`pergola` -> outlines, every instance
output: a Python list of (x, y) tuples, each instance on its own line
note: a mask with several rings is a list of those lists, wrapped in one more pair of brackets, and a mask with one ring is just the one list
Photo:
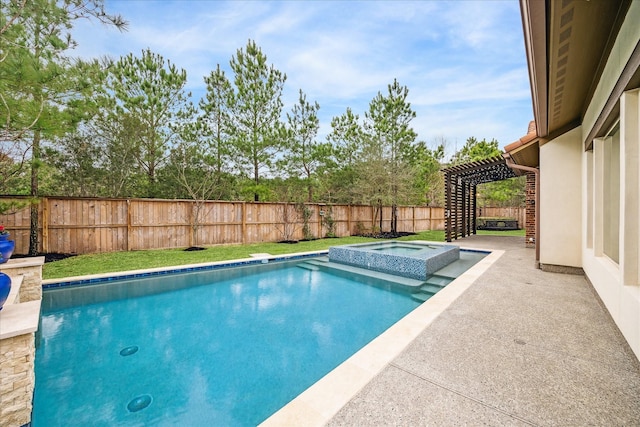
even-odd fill
[(479, 184), (507, 179), (519, 175), (506, 164), (504, 157), (497, 156), (491, 158), (449, 167), (443, 170), (445, 182), (445, 237), (447, 242), (476, 233), (476, 186)]

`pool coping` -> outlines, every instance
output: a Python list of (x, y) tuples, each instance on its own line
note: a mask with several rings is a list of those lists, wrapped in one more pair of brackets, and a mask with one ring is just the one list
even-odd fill
[(160, 267), (148, 269), (132, 270), (121, 272), (115, 272), (60, 278), (42, 280), (42, 286), (43, 290), (71, 286), (85, 285), (147, 277), (184, 273), (188, 272), (212, 270), (225, 268), (264, 264), (270, 262), (286, 261), (318, 256), (327, 254), (329, 250), (322, 250), (278, 255), (273, 255), (264, 253), (254, 254), (249, 258), (201, 263), (167, 267)]
[[(483, 249), (471, 248), (460, 246), (461, 251), (488, 253), (485, 257), (461, 275), (351, 356), (261, 423), (261, 427), (292, 425), (323, 426), (368, 383), (377, 375), (486, 271), (504, 254), (505, 250)], [(156, 276), (194, 271), (201, 271), (307, 258), (328, 254), (328, 250), (322, 250), (278, 255), (272, 255), (264, 253), (254, 254), (249, 258), (137, 270), (42, 280), (43, 289), (53, 289), (69, 286), (88, 285), (144, 277)], [(443, 244), (437, 241), (410, 241), (420, 243)]]
[(472, 248), (459, 247), (463, 250), (468, 250), (476, 252), (489, 252), (486, 256), (439, 292), (401, 319), (381, 334), (264, 421), (258, 426), (263, 427), (298, 425), (313, 426), (323, 426), (364, 387), (390, 363), (443, 312), (504, 254), (504, 250), (479, 250)]

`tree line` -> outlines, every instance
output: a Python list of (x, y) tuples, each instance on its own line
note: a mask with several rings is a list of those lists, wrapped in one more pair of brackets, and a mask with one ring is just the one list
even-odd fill
[[(121, 16), (106, 12), (103, 0), (9, 0), (0, 4), (0, 143), (0, 191), (5, 194), (26, 194), (35, 198), (46, 195), (122, 197), (185, 198), (196, 200), (245, 200), (390, 205), (441, 205), (444, 193), (440, 169), (445, 159), (446, 141), (442, 140), (432, 148), (424, 141), (419, 141), (411, 123), (417, 117), (408, 100), (409, 89), (395, 79), (371, 99), (368, 110), (358, 114), (349, 108), (331, 120), (331, 130), (324, 140), (318, 137), (320, 105), (299, 89), (297, 102), (286, 110), (282, 97), (287, 75), (273, 66), (257, 43), (251, 39), (229, 59), (229, 76), (218, 63), (205, 78), (206, 94), (195, 103), (186, 88), (187, 71), (149, 49), (115, 59), (77, 60), (70, 55), (76, 43), (69, 33), (78, 19), (92, 19), (125, 32), (128, 24)], [(472, 137), (453, 157), (454, 163), (499, 155), (498, 141), (479, 141)], [(485, 193), (485, 198), (512, 199), (522, 185), (505, 184)], [(32, 216), (37, 222), (37, 209)]]

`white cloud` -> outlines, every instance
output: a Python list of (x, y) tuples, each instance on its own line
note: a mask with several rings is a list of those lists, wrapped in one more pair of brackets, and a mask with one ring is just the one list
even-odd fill
[(467, 137), (496, 138), (504, 145), (524, 135), (531, 116), (530, 96), (518, 2), (497, 1), (190, 1), (115, 0), (106, 3), (111, 12), (121, 13), (131, 22), (129, 32), (122, 34), (94, 23), (81, 22), (75, 33), (80, 45), (78, 55), (89, 58), (109, 54), (116, 57), (131, 52), (137, 55), (147, 46), (189, 73), (189, 88), (198, 97), (204, 92), (203, 78), (219, 63), (231, 77), (228, 65), (230, 58), (251, 39), (255, 40), (273, 65), (288, 76), (283, 99), (287, 111), (296, 100), (299, 88), (320, 104), (321, 132), (328, 132), (331, 118), (350, 107), (359, 115), (365, 111), (370, 100), (396, 78), (410, 89), (410, 100), (417, 114), (414, 126), (421, 139), (429, 140), (441, 135), (448, 139), (464, 141)]
[(483, 101), (498, 103), (504, 101), (523, 99), (529, 97), (529, 89), (526, 71), (520, 69), (499, 71), (498, 73), (474, 73), (469, 70), (451, 69), (448, 74), (449, 78), (444, 79), (440, 78), (430, 79), (425, 76), (426, 84), (416, 91), (414, 99), (416, 105), (437, 105)]

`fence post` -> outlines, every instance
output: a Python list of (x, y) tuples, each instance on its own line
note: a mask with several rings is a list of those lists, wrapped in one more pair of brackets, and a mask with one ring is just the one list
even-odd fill
[(412, 208), (412, 232), (416, 233), (416, 208), (414, 205)]
[[(371, 212), (371, 216), (370, 214), (371, 220), (371, 227), (372, 233), (376, 224), (375, 223), (376, 218), (375, 217), (375, 210), (373, 205), (370, 206)], [(381, 229), (380, 232), (382, 231)], [(380, 213), (381, 215), (381, 212)]]
[(242, 243), (245, 244), (247, 240), (246, 233), (246, 203), (244, 200), (241, 205), (242, 206), (241, 213), (241, 223), (242, 223), (241, 227), (242, 239)]
[(315, 204), (316, 208), (317, 228), (317, 238), (322, 238), (322, 222), (321, 224), (322, 218), (320, 212), (321, 209), (320, 204)]
[(347, 216), (347, 220), (348, 234), (346, 235), (351, 236), (352, 234), (352, 205), (350, 204), (348, 205)]
[(48, 253), (49, 249), (49, 231), (48, 227), (49, 205), (48, 207), (49, 202), (48, 198), (44, 197), (41, 199), (42, 201), (42, 250), (43, 253)]
[(189, 222), (189, 245), (190, 247), (195, 246), (195, 242), (194, 227), (195, 215), (194, 211), (196, 208), (196, 202), (195, 200), (191, 202), (191, 206)]
[(127, 206), (126, 213), (127, 220), (126, 229), (126, 250), (131, 252), (131, 248), (130, 244), (132, 227), (131, 224), (131, 203), (130, 199), (126, 199), (126, 208)]

